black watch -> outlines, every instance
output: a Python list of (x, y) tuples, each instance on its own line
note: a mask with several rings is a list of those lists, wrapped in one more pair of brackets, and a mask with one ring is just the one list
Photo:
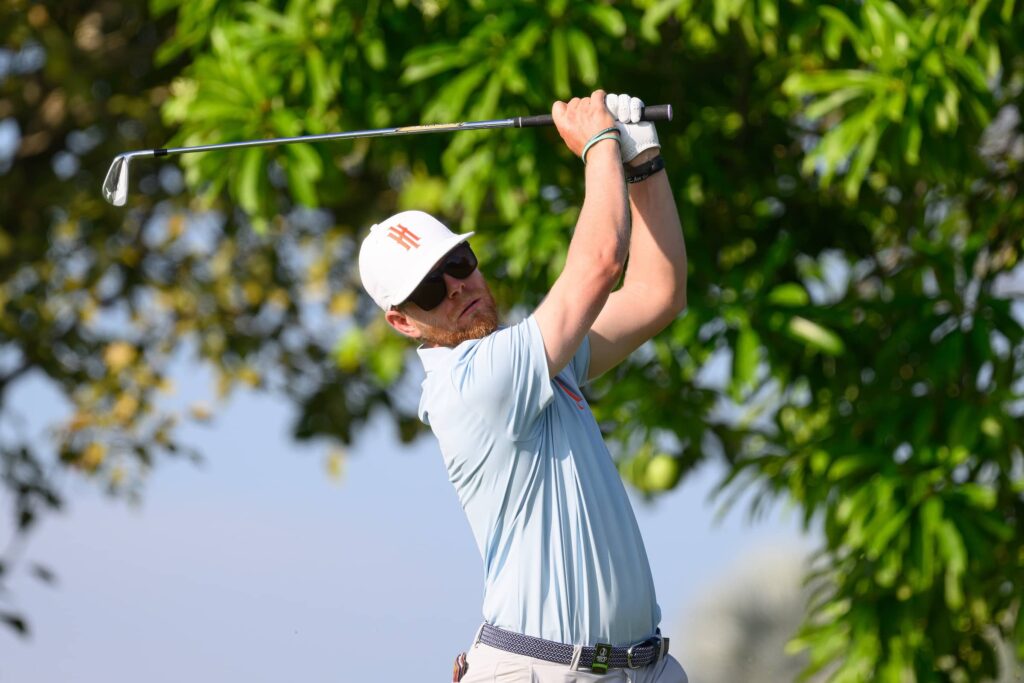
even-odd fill
[(665, 168), (664, 158), (659, 155), (636, 167), (627, 167), (625, 178), (627, 183), (636, 183), (642, 181)]

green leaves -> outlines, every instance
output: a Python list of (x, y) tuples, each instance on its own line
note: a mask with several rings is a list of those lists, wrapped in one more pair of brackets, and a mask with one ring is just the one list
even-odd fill
[[(222, 5), (215, 14), (211, 6), (187, 5), (182, 10), (182, 22), (195, 23), (194, 33), (173, 42), (168, 55), (208, 42), (209, 51), (200, 55), (189, 69), (189, 87), (181, 89), (163, 105), (166, 120), (181, 126), (175, 141), (208, 142), (285, 137), (336, 130), (342, 120), (335, 108), (339, 97), (376, 104), (378, 96), (366, 96), (360, 87), (342, 90), (348, 71), (380, 72), (381, 81), (395, 77), (385, 73), (389, 65), (388, 51), (371, 15), (364, 26), (338, 9), (335, 0), (313, 3), (294, 0), (279, 8), (271, 3), (257, 1)], [(190, 185), (198, 189), (199, 177), (213, 178), (204, 195), (211, 202), (224, 186), (247, 213), (262, 220), (275, 213), (278, 206), (277, 192), (255, 168), (266, 169), (272, 159), (281, 165), (292, 200), (307, 207), (319, 204), (318, 185), (324, 174), (326, 156), (341, 156), (349, 149), (340, 143), (333, 148), (289, 147), (280, 152), (259, 152), (233, 158), (223, 155), (217, 160), (183, 157)], [(200, 30), (200, 17), (214, 21), (212, 28)], [(228, 170), (238, 163), (242, 172), (236, 174)], [(439, 68), (429, 62), (422, 69)]]
[(810, 302), (809, 295), (804, 287), (795, 283), (783, 283), (773, 288), (767, 295), (767, 300), (769, 303), (785, 307), (800, 307), (808, 305)]
[[(729, 467), (730, 494), (752, 494), (754, 515), (778, 498), (798, 507), (807, 528), (821, 530), (817, 597), (794, 647), (808, 647), (810, 666), (840, 680), (981, 680), (992, 675), (992, 636), (1021, 644), (1022, 546), (1021, 297), (1012, 286), (1024, 251), (1018, 124), (986, 125), (1020, 99), (1022, 14), (1016, 1), (805, 3), (663, 0), (628, 3), (371, 3), (358, 10), (338, 0), (151, 0), (160, 22), (127, 20), (136, 2), (81, 5), (113, 28), (95, 54), (75, 44), (77, 9), (61, 10), (58, 30), (39, 30), (18, 14), (12, 35), (37, 39), (49, 51), (45, 77), (10, 74), (0, 101), (26, 134), (0, 197), (0, 322), (9, 357), (25, 359), (3, 379), (41, 372), (65, 389), (77, 413), (59, 427), (55, 454), (9, 448), (0, 457), (24, 476), (8, 486), (28, 527), (60, 501), (46, 473), (67, 469), (117, 490), (129, 490), (161, 453), (179, 451), (170, 417), (155, 408), (160, 366), (187, 344), (214, 370), (224, 395), (237, 386), (259, 386), (285, 394), (298, 405), (296, 436), (346, 442), (373, 411), (389, 410), (405, 440), (418, 429), (405, 398), (408, 344), (386, 326), (359, 288), (355, 254), (364, 229), (397, 208), (429, 209), (454, 228), (477, 228), (474, 244), (501, 308), (520, 314), (536, 306), (559, 275), (583, 199), (582, 169), (552, 130), (475, 132), (181, 156), (188, 192), (175, 194), (172, 164), (140, 165), (131, 213), (113, 213), (95, 190), (113, 155), (127, 149), (542, 113), (556, 100), (604, 87), (675, 105), (676, 121), (658, 128), (689, 251), (688, 312), (587, 391), (624, 477), (652, 497), (713, 456)], [(97, 322), (111, 311), (123, 312), (134, 338), (109, 340)], [(73, 144), (81, 126), (103, 135), (94, 153)], [(72, 151), (80, 170), (58, 183), (53, 170)]]
[(756, 332), (749, 327), (742, 327), (738, 335), (733, 357), (733, 383), (737, 392), (749, 387), (754, 381), (759, 359), (760, 340)]
[(556, 29), (551, 36), (550, 48), (551, 52), (551, 69), (554, 92), (559, 99), (568, 99), (571, 94), (569, 79), (569, 63), (566, 33), (563, 29)]
[[(969, 125), (965, 139), (975, 139), (989, 122), (990, 88), (978, 60), (964, 57), (969, 49), (984, 63), (1001, 64), (1000, 48), (988, 32), (982, 40), (978, 26), (1001, 21), (986, 2), (974, 3), (969, 13), (937, 14), (924, 7), (908, 13), (889, 0), (864, 1), (856, 18), (833, 6), (820, 7), (825, 55), (830, 62), (843, 62), (843, 44), (849, 44), (864, 67), (859, 69), (824, 68), (791, 73), (782, 86), (786, 93), (801, 99), (804, 117), (816, 123), (821, 138), (803, 165), (804, 174), (815, 173), (826, 188), (840, 168), (846, 176), (843, 187), (847, 199), (855, 199), (878, 154), (882, 153), (887, 169), (901, 163), (915, 166), (921, 162), (921, 143), (926, 131), (936, 135), (958, 135), (961, 122)], [(950, 176), (947, 159), (925, 158), (926, 172), (940, 179)], [(942, 147), (927, 150), (927, 155), (941, 154)], [(885, 134), (890, 127), (898, 128), (895, 136)]]
[(786, 328), (786, 332), (795, 339), (806, 344), (808, 348), (835, 356), (843, 353), (844, 346), (840, 337), (832, 331), (818, 324), (800, 316), (793, 316), (789, 321)]
[(602, 4), (592, 4), (585, 8), (585, 13), (605, 35), (615, 38), (621, 38), (626, 34), (627, 28), (625, 20), (622, 13), (614, 6)]

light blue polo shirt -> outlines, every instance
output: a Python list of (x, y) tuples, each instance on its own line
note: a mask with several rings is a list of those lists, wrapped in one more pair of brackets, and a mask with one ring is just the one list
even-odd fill
[(484, 564), (483, 618), (490, 624), (519, 633), (575, 645), (606, 643), (621, 647), (650, 638), (661, 620), (648, 559), (627, 493), (580, 387), (586, 380), (590, 357), (589, 341), (584, 341), (571, 363), (550, 380), (541, 331), (532, 316), (518, 324), (502, 328), (485, 338), (467, 341), (454, 348), (419, 348), (426, 372), (418, 416), (437, 436), (449, 477), (465, 511)]

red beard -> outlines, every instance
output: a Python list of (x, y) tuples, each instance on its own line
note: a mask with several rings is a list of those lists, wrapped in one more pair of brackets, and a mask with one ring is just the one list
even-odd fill
[(471, 320), (466, 327), (451, 329), (431, 325), (421, 324), (422, 339), (429, 345), (452, 348), (467, 340), (483, 338), (496, 330), (498, 326), (498, 319), (494, 300), (489, 290), (485, 290), (484, 295), (474, 310), (470, 314)]

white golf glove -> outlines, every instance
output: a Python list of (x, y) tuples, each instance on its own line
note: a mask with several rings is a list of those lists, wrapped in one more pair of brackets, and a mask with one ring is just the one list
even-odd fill
[(640, 122), (641, 109), (644, 105), (641, 99), (625, 94), (606, 94), (606, 106), (616, 121), (616, 126), (620, 133), (620, 149), (622, 161), (627, 164), (643, 151), (652, 148), (661, 148), (653, 122)]

